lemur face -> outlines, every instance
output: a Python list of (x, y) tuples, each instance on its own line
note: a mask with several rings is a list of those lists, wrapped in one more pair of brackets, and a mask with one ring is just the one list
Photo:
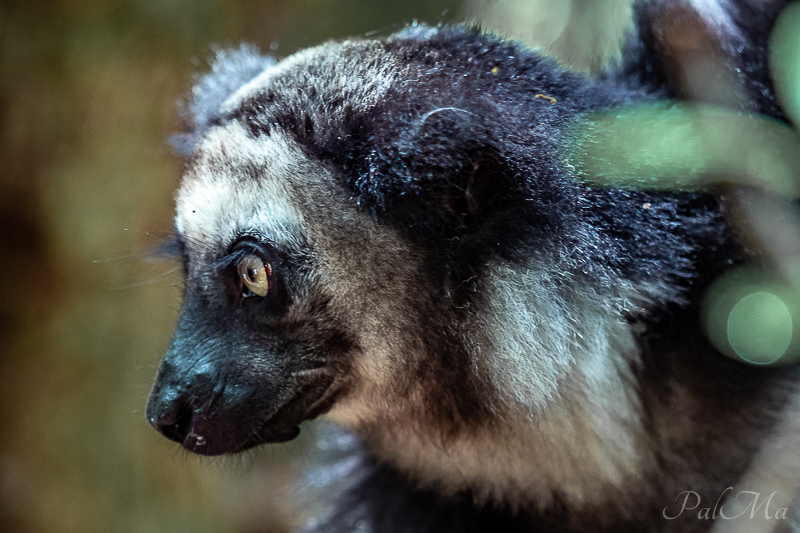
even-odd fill
[(299, 423), (329, 407), (342, 383), (335, 383), (335, 366), (353, 348), (352, 341), (337, 323), (310, 309), (325, 310), (325, 293), (318, 293), (311, 263), (314, 257), (304, 225), (306, 219), (293, 200), (294, 183), (281, 177), (324, 170), (312, 167), (286, 139), (252, 140), (241, 126), (235, 123), (213, 128), (199, 146), (179, 194), (176, 222), (182, 244), (186, 274), (186, 294), (181, 317), (147, 410), (152, 422), (168, 437), (200, 454), (216, 454), (240, 451), (263, 442), (280, 442), (297, 436)]
[(147, 414), (164, 435), (201, 454), (234, 453), (265, 442), (280, 442), (297, 436), (299, 423), (335, 407), (338, 411), (358, 410), (351, 402), (370, 396), (374, 402), (388, 403), (393, 373), (425, 350), (411, 333), (419, 330), (420, 306), (414, 300), (425, 299), (431, 291), (419, 258), (395, 231), (375, 225), (336, 185), (338, 177), (324, 165), (307, 157), (297, 142), (280, 132), (254, 139), (238, 120), (211, 128), (199, 143), (178, 196), (176, 221), (186, 263), (186, 294), (180, 320), (151, 398)]
[[(366, 278), (375, 268), (367, 266), (373, 253), (336, 253), (351, 240), (364, 245), (382, 237), (335, 184), (336, 176), (323, 164), (308, 157), (290, 133), (278, 130), (256, 136), (246, 122), (255, 117), (251, 114), (242, 119), (221, 120), (199, 137), (177, 199), (176, 229), (182, 246), (186, 277), (186, 293), (181, 318), (149, 403), (148, 417), (166, 436), (195, 452), (210, 455), (240, 451), (265, 442), (285, 441), (297, 435), (299, 423), (330, 409), (335, 400), (354, 387), (354, 356), (363, 349), (349, 325), (370, 315), (372, 321), (379, 320), (361, 295), (348, 294), (344, 289), (360, 279), (366, 282), (363, 290), (390, 301), (398, 289)], [(270, 80), (300, 61), (296, 57), (279, 66), (266, 69), (250, 87), (235, 87), (241, 94), (233, 96), (213, 113), (236, 112), (271, 88)], [(361, 303), (360, 307), (341, 306), (346, 299)], [(382, 267), (396, 276), (405, 269)], [(350, 309), (353, 318), (336, 307)], [(365, 247), (350, 245), (350, 252)]]

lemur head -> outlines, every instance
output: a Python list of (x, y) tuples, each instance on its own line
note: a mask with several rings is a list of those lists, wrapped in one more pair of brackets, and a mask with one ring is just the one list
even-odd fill
[[(177, 199), (176, 227), (185, 269), (185, 298), (179, 323), (150, 398), (147, 417), (160, 432), (192, 451), (208, 455), (234, 453), (263, 443), (285, 441), (297, 436), (299, 423), (325, 413), (372, 440), (401, 431), (435, 443), (500, 429), (521, 419), (542, 422), (556, 409), (598, 409), (626, 421), (639, 416), (623, 382), (635, 358), (634, 330), (647, 309), (683, 298), (682, 281), (694, 267), (686, 237), (675, 230), (681, 222), (712, 227), (719, 222), (712, 210), (680, 211), (688, 196), (591, 189), (575, 180), (566, 151), (568, 126), (588, 113), (649, 97), (635, 90), (597, 84), (515, 44), (462, 28), (415, 28), (383, 41), (347, 41), (307, 50), (274, 65), (246, 49), (223, 54), (215, 70), (195, 90), (193, 130), (186, 140), (190, 155)], [(575, 395), (593, 397), (582, 405)]]

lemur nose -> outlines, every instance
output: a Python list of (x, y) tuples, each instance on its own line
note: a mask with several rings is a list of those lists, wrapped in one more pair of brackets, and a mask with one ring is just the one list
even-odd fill
[(176, 401), (165, 405), (160, 405), (153, 409), (148, 409), (148, 420), (154, 428), (167, 438), (178, 443), (184, 443), (191, 429), (193, 412), (189, 405), (179, 401)]

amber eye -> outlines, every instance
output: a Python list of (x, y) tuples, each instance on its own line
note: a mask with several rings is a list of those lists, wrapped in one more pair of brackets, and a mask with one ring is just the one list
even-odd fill
[(272, 270), (269, 263), (264, 263), (257, 255), (245, 255), (239, 261), (237, 267), (239, 276), (246, 290), (242, 293), (244, 297), (257, 296), (263, 297), (268, 294), (270, 287), (270, 281)]

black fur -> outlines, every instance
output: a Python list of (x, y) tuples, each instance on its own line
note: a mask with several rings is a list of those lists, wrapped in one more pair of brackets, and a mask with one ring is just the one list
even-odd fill
[[(402, 32), (381, 45), (415, 70), (414, 83), (396, 85), (384, 101), (367, 110), (353, 109), (346, 98), (330, 100), (311, 85), (300, 84), (288, 103), (273, 91), (259, 96), (226, 116), (224, 120), (239, 119), (256, 135), (267, 134), (272, 126), (291, 132), (314, 157), (337, 165), (358, 202), (380, 220), (389, 220), (416, 243), (435, 250), (434, 264), (460, 264), (459, 278), (469, 279), (490, 255), (527, 257), (544, 243), (573, 248), (577, 254), (592, 254), (574, 259), (586, 266), (585, 276), (598, 276), (597, 265), (607, 265), (630, 277), (645, 279), (670, 273), (678, 279), (697, 277), (694, 250), (720, 251), (720, 257), (730, 257), (730, 247), (718, 245), (728, 239), (716, 199), (703, 194), (600, 190), (580, 186), (564, 165), (569, 126), (592, 112), (650, 100), (665, 93), (663, 87), (653, 88), (646, 82), (622, 84), (610, 79), (599, 82), (560, 67), (557, 63), (517, 44), (468, 28), (456, 27)], [(472, 214), (462, 200), (470, 178), (480, 201)], [(586, 226), (604, 230), (586, 239)], [(648, 213), (639, 208), (646, 202), (653, 206)]]

